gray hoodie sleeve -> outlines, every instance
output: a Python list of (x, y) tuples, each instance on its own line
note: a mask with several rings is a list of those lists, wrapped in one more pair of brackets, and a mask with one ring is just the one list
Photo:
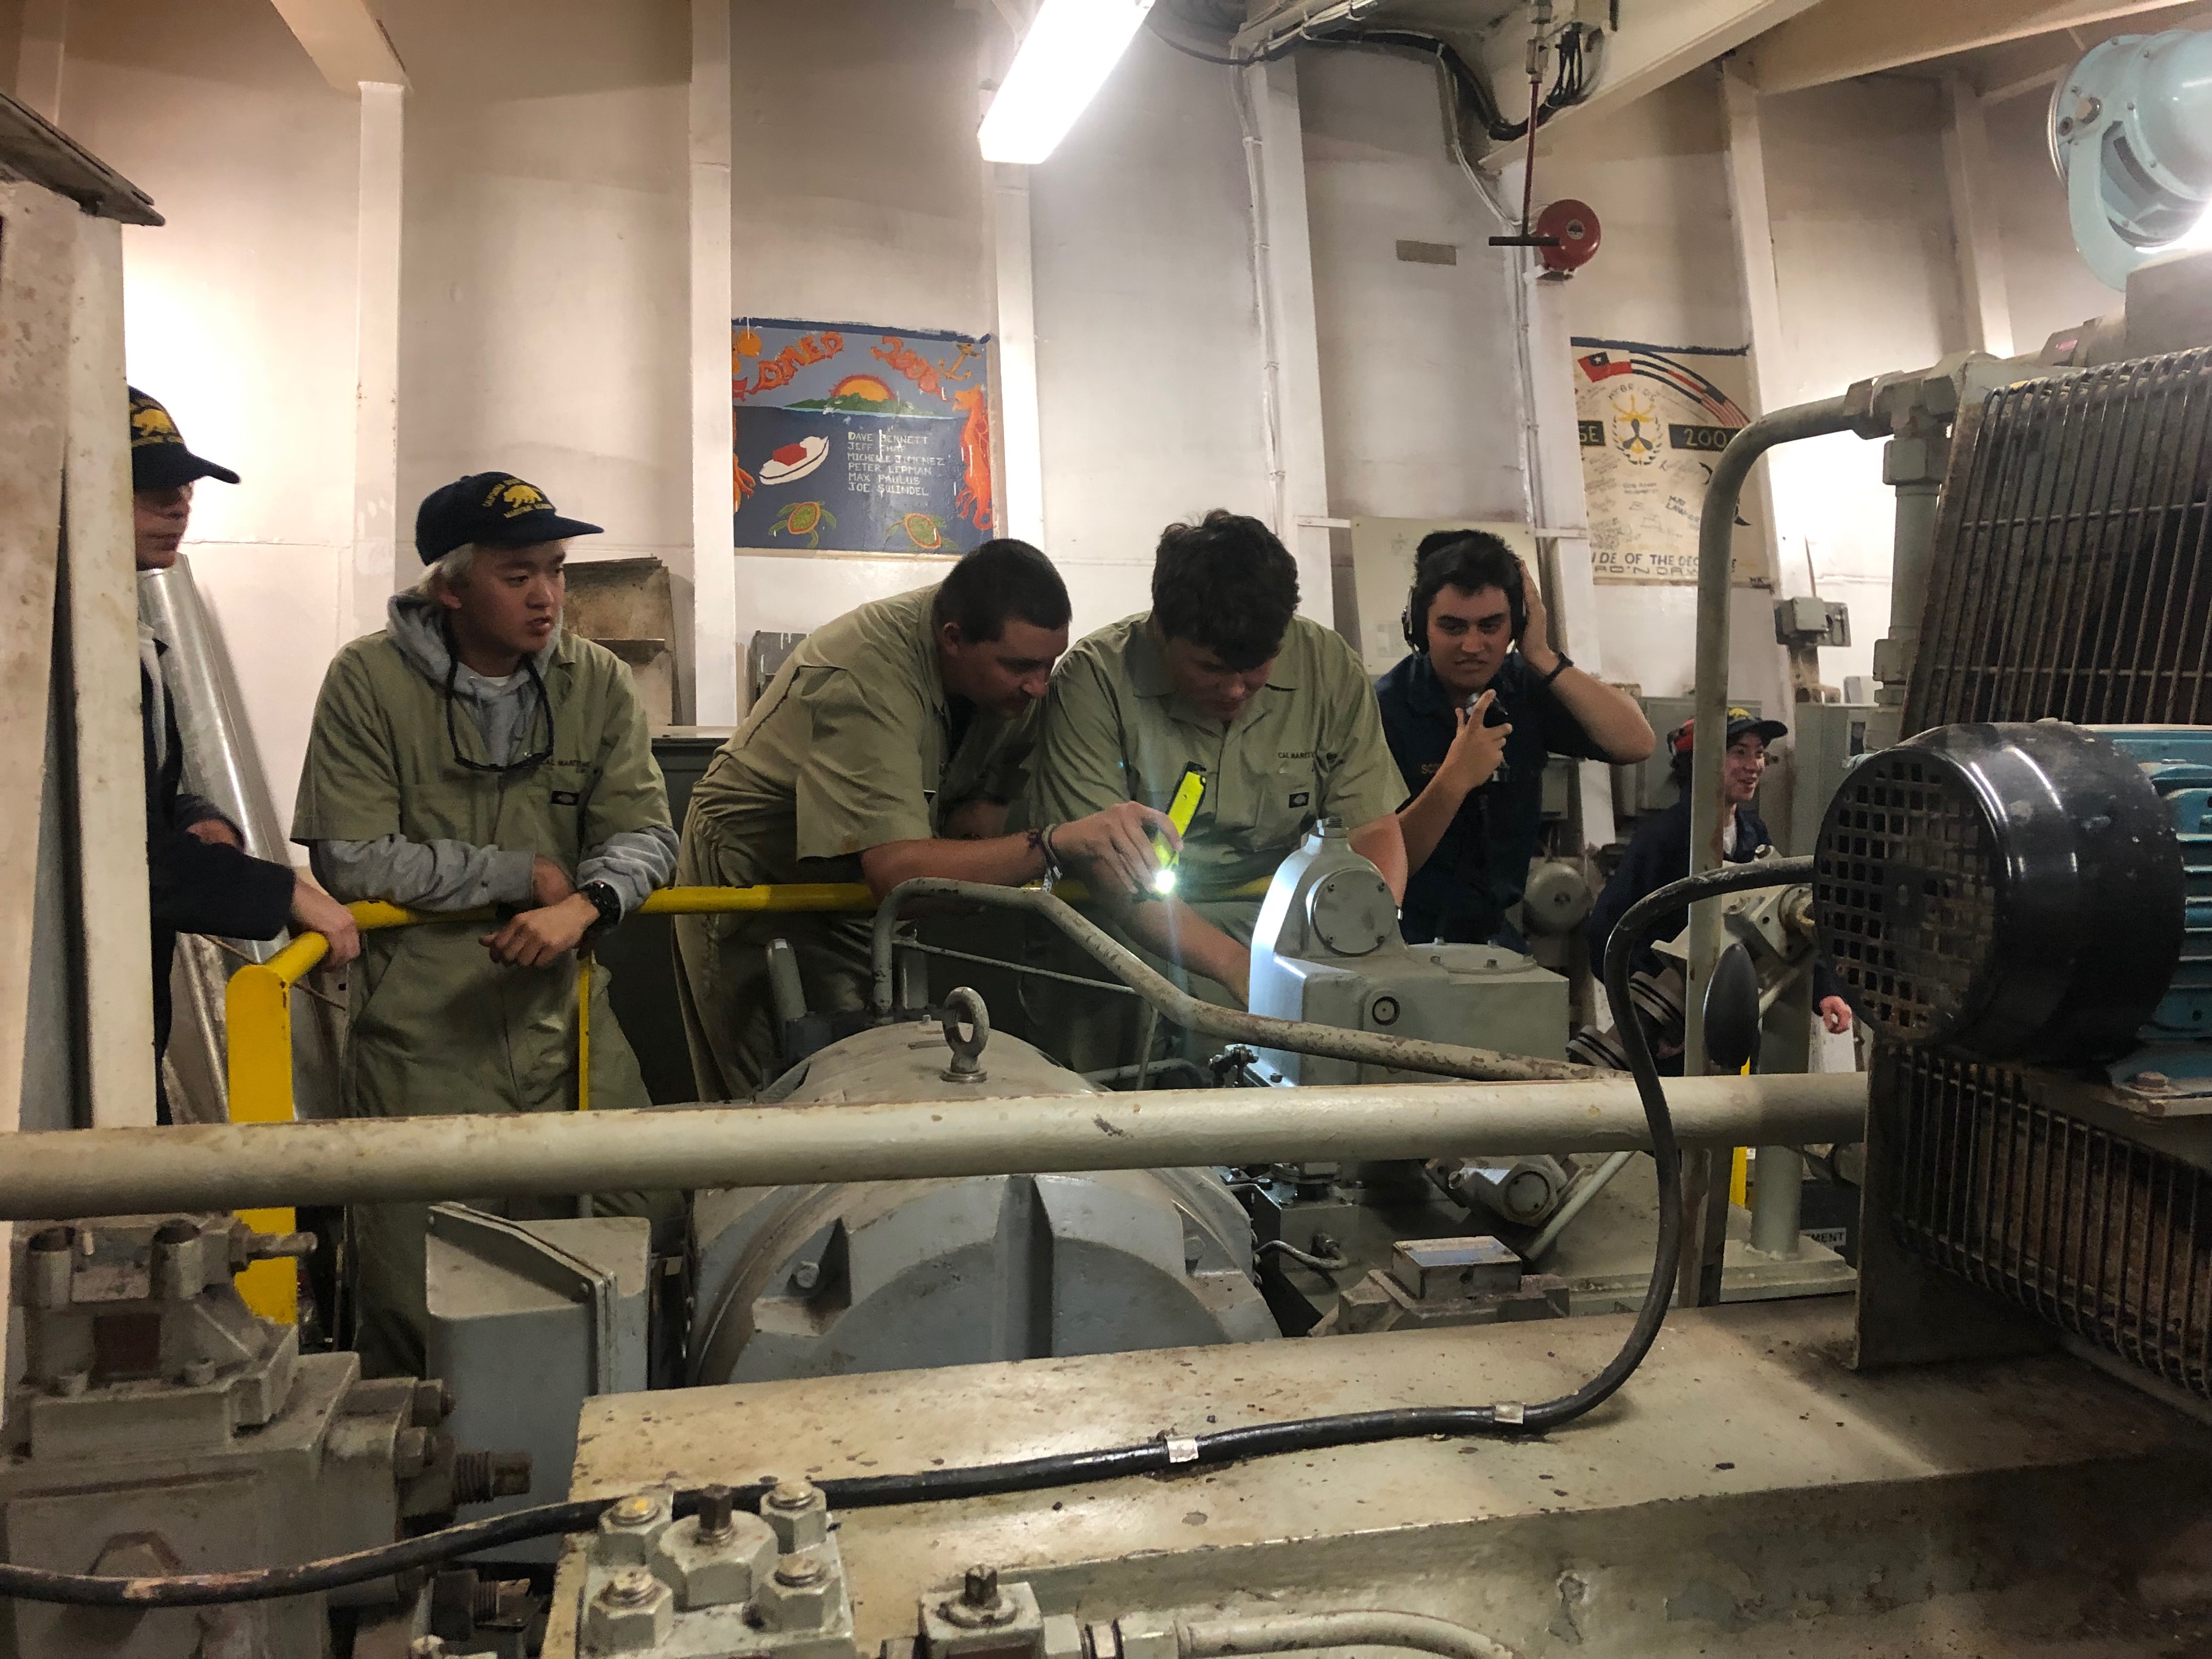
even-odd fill
[(366, 841), (319, 841), (310, 843), (311, 863), (316, 878), (329, 892), (343, 902), (378, 898), (408, 908), (435, 911), (474, 909), (496, 903), (526, 903), (532, 896), (532, 854), (441, 839), (421, 843), (392, 835)]
[(641, 830), (616, 833), (580, 860), (575, 878), (579, 888), (593, 880), (604, 881), (617, 892), (624, 916), (631, 914), (652, 890), (668, 883), (676, 865), (678, 844), (675, 830), (665, 825), (654, 825)]

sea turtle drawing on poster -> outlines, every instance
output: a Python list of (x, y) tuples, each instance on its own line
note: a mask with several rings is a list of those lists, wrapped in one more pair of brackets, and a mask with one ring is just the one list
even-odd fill
[[(1577, 404), (1595, 577), (1600, 582), (1695, 583), (1697, 575), (1700, 507), (1715, 459), (1747, 418), (1737, 398), (1749, 389), (1746, 349), (1668, 347), (1578, 337), (1572, 340)], [(1765, 556), (1750, 520), (1739, 515), (1731, 580), (1748, 582), (1764, 571)]]
[(733, 538), (738, 549), (908, 554), (964, 552), (994, 535), (987, 339), (939, 331), (772, 319), (738, 319), (732, 325)]

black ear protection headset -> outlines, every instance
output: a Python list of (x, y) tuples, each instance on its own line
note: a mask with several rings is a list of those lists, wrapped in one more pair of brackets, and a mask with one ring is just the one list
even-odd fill
[[(1420, 597), (1426, 566), (1462, 546), (1467, 538), (1447, 542), (1431, 549), (1428, 554), (1417, 560), (1413, 585), (1401, 615), (1401, 633), (1407, 644), (1414, 651), (1426, 653), (1427, 604)], [(1513, 639), (1517, 642), (1526, 631), (1528, 614), (1522, 568), (1517, 559), (1508, 570), (1503, 586), (1509, 603), (1509, 623)]]

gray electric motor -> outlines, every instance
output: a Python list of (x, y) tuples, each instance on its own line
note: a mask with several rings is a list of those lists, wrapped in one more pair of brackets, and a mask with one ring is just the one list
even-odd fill
[[(1563, 1057), (1567, 1033), (1567, 982), (1514, 951), (1477, 945), (1407, 945), (1398, 930), (1395, 904), (1379, 870), (1353, 850), (1341, 823), (1326, 818), (1279, 867), (1262, 905), (1252, 939), (1249, 1007), (1257, 1014), (1547, 1058)], [(1258, 1072), (1272, 1082), (1314, 1085), (1437, 1079), (1425, 1074), (1271, 1050), (1261, 1053)]]
[[(691, 1383), (737, 1382), (1274, 1338), (1279, 1332), (1255, 1285), (1249, 1218), (1217, 1179), (1205, 1170), (1160, 1170), (731, 1189), (698, 1194), (694, 1213), (695, 1321), (687, 1372)], [(963, 1097), (1011, 1098), (1098, 1092), (1023, 1041), (990, 1033), (983, 1018), (971, 1038), (933, 1020), (878, 1027), (829, 1045), (788, 1074), (763, 1097), (796, 1105)], [(953, 998), (981, 1017), (981, 999), (957, 991)]]

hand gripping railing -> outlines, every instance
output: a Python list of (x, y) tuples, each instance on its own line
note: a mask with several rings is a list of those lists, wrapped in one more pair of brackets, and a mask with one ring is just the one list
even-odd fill
[[(290, 1002), (292, 988), (328, 954), (328, 941), (321, 933), (302, 933), (266, 963), (245, 964), (228, 981), (226, 995), (228, 1110), (231, 1122), (289, 1122), (295, 1117)], [(781, 914), (872, 911), (876, 904), (869, 889), (862, 884), (800, 884), (753, 887), (677, 887), (655, 890), (641, 905), (641, 913), (669, 915), (738, 913)], [(283, 1260), (253, 1263), (237, 1279), (249, 1304), (264, 1317), (292, 1323), (297, 1317), (295, 1262)], [(348, 906), (362, 931), (433, 923), (489, 922), (495, 918), (489, 908), (458, 912), (421, 912), (374, 900)], [(578, 976), (578, 1108), (588, 1110), (591, 956), (580, 954)], [(249, 1224), (264, 1231), (291, 1231), (295, 1219), (291, 1209), (242, 1212)]]

